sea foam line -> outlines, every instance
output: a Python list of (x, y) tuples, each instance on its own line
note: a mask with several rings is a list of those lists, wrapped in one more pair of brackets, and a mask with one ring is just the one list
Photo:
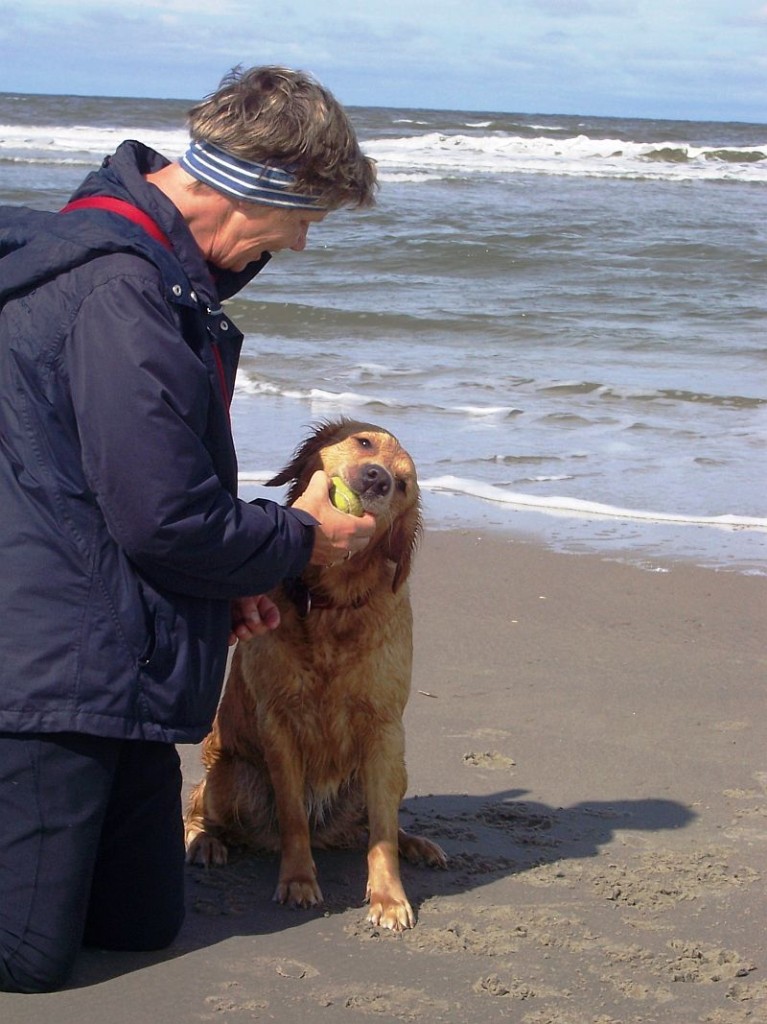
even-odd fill
[(618, 519), (656, 523), (672, 523), (678, 525), (706, 526), (731, 530), (750, 530), (767, 533), (767, 518), (733, 515), (707, 516), (667, 513), (622, 508), (575, 498), (559, 496), (538, 496), (506, 491), (489, 485), (448, 475), (429, 479), (420, 482), (421, 489), (428, 491), (445, 491), (521, 508), (529, 509), (552, 515), (594, 519)]
[(374, 394), (365, 394), (353, 391), (338, 392), (317, 388), (304, 389), (280, 385), (272, 381), (258, 380), (240, 372), (237, 377), (235, 395), (264, 395), (307, 402), (319, 410), (340, 411), (363, 407), (379, 407), (398, 410), (417, 408), (419, 412), (437, 413), (475, 418), (494, 418), (501, 419), (519, 414), (522, 410), (514, 406), (496, 405), (462, 405), (450, 406), (431, 403), (416, 404)]
[[(484, 121), (468, 126), (472, 133), (423, 132), (397, 137), (362, 139), (362, 150), (377, 161), (381, 175), (388, 180), (423, 182), (446, 176), (470, 176), (475, 173), (511, 174), (528, 173), (597, 177), (636, 177), (687, 181), (693, 179), (767, 182), (767, 143), (763, 139), (742, 145), (695, 145), (670, 139), (643, 142), (619, 138), (595, 138), (583, 133), (559, 139), (544, 135), (528, 137), (497, 131), (484, 131)], [(50, 161), (62, 160), (67, 152), (90, 153), (97, 157), (112, 151), (121, 139), (138, 137), (173, 160), (183, 152), (189, 140), (186, 129), (119, 126), (0, 124), (0, 129), (0, 155), (24, 160), (45, 157)], [(542, 133), (552, 130), (543, 126), (533, 126)]]
[(370, 139), (364, 143), (365, 152), (374, 158), (383, 172), (408, 174), (430, 172), (458, 176), (468, 176), (475, 172), (501, 174), (530, 173), (573, 176), (663, 179), (683, 181), (692, 179), (758, 181), (767, 181), (767, 145), (763, 142), (745, 146), (699, 146), (673, 141), (637, 142), (629, 140), (593, 138), (583, 134), (564, 139), (516, 136), (503, 133), (480, 135), (447, 134), (432, 132), (413, 136)]
[(172, 158), (181, 155), (188, 144), (189, 133), (184, 129), (172, 129), (128, 127), (103, 127), (87, 125), (52, 125), (48, 126), (0, 124), (0, 154), (9, 150), (19, 155), (46, 153), (52, 156), (69, 152), (84, 152), (96, 155), (113, 152), (117, 145), (124, 140), (139, 137), (142, 142)]
[[(704, 526), (732, 531), (745, 530), (767, 533), (767, 518), (734, 515), (706, 516), (666, 513), (622, 508), (580, 499), (557, 496), (546, 497), (505, 491), (493, 486), (448, 475), (420, 481), (421, 491), (448, 492), (560, 517), (588, 519), (618, 519), (660, 524), (667, 523), (683, 526)], [(276, 474), (277, 470), (240, 471), (238, 478), (240, 485), (264, 485)]]

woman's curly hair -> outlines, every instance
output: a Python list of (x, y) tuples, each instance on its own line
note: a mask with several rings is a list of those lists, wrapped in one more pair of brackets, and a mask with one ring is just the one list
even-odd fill
[(187, 117), (192, 140), (208, 142), (239, 158), (289, 170), (296, 176), (295, 191), (313, 194), (323, 206), (332, 209), (344, 206), (369, 207), (375, 203), (376, 171), (374, 162), (362, 153), (352, 123), (343, 108), (330, 92), (308, 73), (275, 66), (265, 66), (248, 69), (235, 68), (222, 79), (218, 89), (192, 108)]

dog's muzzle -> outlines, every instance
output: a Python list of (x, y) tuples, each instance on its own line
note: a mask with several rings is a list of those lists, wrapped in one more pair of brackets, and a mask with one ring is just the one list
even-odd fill
[(393, 486), (393, 479), (388, 470), (379, 464), (370, 463), (361, 467), (355, 476), (354, 487), (358, 494), (379, 498), (389, 496)]

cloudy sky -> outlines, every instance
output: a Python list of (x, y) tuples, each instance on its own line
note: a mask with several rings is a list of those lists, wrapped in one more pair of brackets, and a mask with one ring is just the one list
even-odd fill
[(365, 4), (365, 0), (95, 0), (0, 0), (0, 91), (195, 99), (212, 90), (224, 72), (236, 64), (280, 63), (313, 71), (346, 104), (536, 113), (569, 113), (767, 122), (767, 1), (763, 0), (393, 0)]

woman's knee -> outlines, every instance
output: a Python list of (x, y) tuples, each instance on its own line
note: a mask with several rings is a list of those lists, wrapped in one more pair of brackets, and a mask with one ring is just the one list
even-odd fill
[(35, 994), (57, 991), (65, 986), (72, 972), (75, 957), (71, 956), (59, 959), (47, 957), (36, 950), (20, 948), (9, 958), (0, 957), (0, 992)]
[(174, 942), (183, 924), (185, 916), (185, 909), (183, 904), (161, 915), (150, 915), (137, 919), (130, 920), (122, 919), (117, 926), (114, 921), (95, 920), (91, 918), (85, 930), (84, 945), (104, 950), (128, 952), (152, 952), (165, 949)]

